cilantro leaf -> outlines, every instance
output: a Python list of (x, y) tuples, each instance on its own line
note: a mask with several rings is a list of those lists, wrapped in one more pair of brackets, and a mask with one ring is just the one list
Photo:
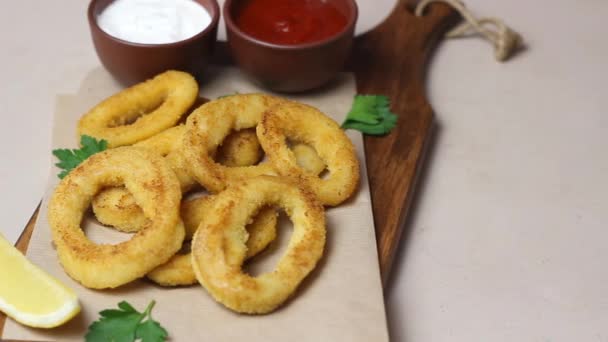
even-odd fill
[(390, 101), (387, 96), (377, 95), (356, 95), (351, 109), (341, 127), (344, 129), (354, 129), (370, 135), (384, 135), (388, 133), (395, 127), (397, 120), (397, 116), (390, 111)]
[(101, 318), (91, 324), (85, 337), (86, 342), (110, 341), (117, 342), (132, 342), (138, 340), (142, 342), (164, 342), (168, 336), (167, 331), (156, 321), (151, 318), (151, 311), (155, 304), (155, 301), (150, 302), (144, 312), (140, 313), (128, 303), (123, 301), (118, 304), (119, 309), (108, 309), (100, 312)]
[(92, 155), (107, 149), (107, 141), (102, 139), (98, 141), (94, 138), (87, 135), (82, 135), (80, 143), (81, 149), (56, 149), (52, 151), (52, 154), (60, 161), (54, 165), (63, 170), (57, 175), (62, 180), (68, 173), (82, 162)]

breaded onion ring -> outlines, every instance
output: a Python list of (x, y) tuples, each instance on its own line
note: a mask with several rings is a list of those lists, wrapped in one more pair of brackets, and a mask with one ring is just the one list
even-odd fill
[[(92, 204), (93, 211), (98, 221), (103, 224), (124, 232), (135, 232), (146, 224), (147, 220), (129, 192), (123, 187), (111, 188), (101, 192), (94, 197)], [(162, 132), (150, 138), (135, 144), (134, 146), (147, 148), (156, 153), (163, 156), (177, 176), (183, 193), (190, 190), (196, 185), (196, 181), (191, 177), (187, 170), (186, 163), (179, 149), (185, 132), (185, 125), (179, 125)], [(218, 152), (218, 158), (222, 160), (229, 166), (245, 166), (257, 163), (262, 155), (259, 143), (254, 130), (242, 130), (230, 134)]]
[(191, 175), (202, 185), (207, 189), (213, 192), (222, 191), (230, 182), (266, 174), (275, 174), (274, 170), (267, 162), (253, 166), (233, 167), (222, 165), (212, 159), (212, 154), (222, 143), (232, 130), (240, 131), (244, 129), (256, 127), (260, 121), (263, 113), (271, 107), (284, 101), (277, 97), (259, 94), (239, 94), (218, 99), (207, 103), (199, 107), (188, 117), (186, 125), (187, 129), (184, 138), (182, 153), (188, 161), (187, 165)]
[[(340, 204), (351, 196), (356, 189), (359, 179), (359, 165), (353, 144), (337, 123), (315, 108), (304, 104), (289, 101), (274, 107), (265, 112), (261, 122), (257, 127), (257, 134), (260, 142), (270, 162), (279, 174), (285, 176), (295, 177), (308, 184), (323, 204), (334, 206)], [(317, 152), (319, 156), (327, 165), (329, 175), (328, 179), (323, 179), (314, 174), (310, 174), (299, 166), (293, 152), (289, 148), (286, 143), (288, 139), (305, 143), (313, 147)]]
[[(175, 175), (160, 156), (145, 149), (132, 147), (122, 147), (104, 151), (91, 156), (66, 176), (56, 188), (49, 202), (48, 217), (53, 239), (62, 265), (67, 274), (86, 287), (98, 289), (117, 287), (143, 276), (156, 267), (167, 262), (181, 247), (186, 233), (179, 215), (179, 206), (181, 198), (181, 191)], [(144, 213), (150, 220), (150, 224), (135, 234), (130, 240), (114, 245), (94, 243), (87, 238), (80, 226), (83, 216), (95, 194), (105, 186), (118, 186), (124, 184)]]
[[(197, 283), (192, 266), (190, 252), (186, 253), (178, 253), (165, 264), (158, 267), (148, 274), (147, 277), (154, 282), (162, 286), (182, 286), (191, 285)], [(250, 258), (256, 255), (266, 248), (276, 237), (277, 215), (276, 211), (272, 208), (263, 208), (259, 212), (253, 219), (251, 223), (246, 226), (249, 236), (246, 242), (247, 250), (246, 259)], [(186, 238), (191, 237), (203, 221), (211, 212), (215, 196), (206, 196), (183, 202), (181, 208), (182, 217), (186, 231)]]
[[(311, 192), (297, 186), (291, 179), (266, 176), (261, 176), (232, 185), (216, 196), (213, 212), (203, 222), (195, 233), (192, 243), (192, 262), (196, 277), (214, 299), (232, 310), (243, 313), (259, 314), (271, 312), (283, 303), (296, 289), (299, 284), (315, 267), (323, 252), (326, 237), (324, 209)], [(287, 250), (272, 272), (253, 277), (242, 272), (241, 267), (247, 255), (246, 241), (249, 237), (245, 227), (250, 217), (265, 205), (277, 205), (284, 209), (293, 222), (293, 232)]]
[(132, 144), (152, 136), (176, 124), (182, 116), (190, 108), (197, 98), (198, 94), (198, 85), (195, 79), (188, 73), (177, 71), (167, 71), (151, 79), (128, 88), (108, 98), (97, 105), (82, 117), (78, 124), (78, 135), (87, 135), (107, 141), (110, 148)]

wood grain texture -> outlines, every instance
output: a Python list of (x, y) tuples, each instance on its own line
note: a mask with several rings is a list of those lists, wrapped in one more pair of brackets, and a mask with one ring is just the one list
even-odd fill
[(427, 100), (425, 82), (427, 61), (444, 32), (455, 24), (459, 18), (456, 12), (442, 4), (433, 4), (422, 18), (413, 15), (414, 6), (410, 1), (401, 0), (386, 21), (370, 32), (357, 39), (349, 66), (351, 70), (355, 72), (357, 80), (357, 89), (360, 94), (383, 94), (389, 96), (392, 102), (392, 110), (399, 116), (397, 127), (389, 135), (382, 137), (365, 136), (365, 149), (371, 193), (380, 265), (383, 282), (386, 286), (395, 253), (397, 249), (411, 202), (418, 172), (423, 162), (425, 147), (430, 136), (433, 122), (433, 111)]
[[(383, 283), (387, 281), (412, 199), (418, 173), (424, 159), (424, 152), (433, 126), (433, 112), (425, 94), (425, 79), (427, 62), (443, 33), (459, 20), (458, 14), (443, 4), (432, 4), (423, 17), (416, 17), (412, 14), (414, 5), (412, 1), (400, 0), (386, 21), (373, 30), (357, 38), (346, 70), (356, 73), (358, 92), (362, 94), (384, 94), (391, 98), (393, 111), (399, 116), (397, 128), (385, 137), (365, 136), (365, 149), (371, 192), (380, 265)], [(22, 252), (26, 251), (38, 213), (37, 208), (16, 245)], [(225, 43), (219, 43), (215, 54), (214, 63), (221, 65), (232, 65), (232, 59)], [(0, 312), (0, 337), (4, 326), (5, 317)]]

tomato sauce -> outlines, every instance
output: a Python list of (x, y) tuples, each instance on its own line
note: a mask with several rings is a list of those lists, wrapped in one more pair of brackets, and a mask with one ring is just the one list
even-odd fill
[(255, 38), (266, 42), (283, 45), (295, 45), (323, 40), (340, 32), (347, 24), (347, 16), (341, 12), (337, 7), (327, 0), (245, 0), (240, 4), (235, 16), (235, 21), (240, 30)]

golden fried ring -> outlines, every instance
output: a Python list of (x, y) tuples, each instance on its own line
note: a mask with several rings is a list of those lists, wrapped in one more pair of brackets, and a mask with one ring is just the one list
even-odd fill
[[(179, 125), (162, 132), (150, 138), (135, 144), (134, 146), (139, 146), (151, 149), (166, 157), (167, 161), (170, 165), (176, 174), (184, 192), (193, 188), (198, 183), (189, 173), (186, 166), (186, 162), (181, 152), (181, 146), (186, 129), (185, 125)], [(262, 151), (254, 129), (250, 129), (233, 132), (225, 139), (217, 151), (212, 152), (213, 157), (217, 156), (218, 162), (230, 167), (235, 166), (248, 166), (256, 164), (262, 158)]]
[[(213, 151), (212, 156), (220, 163), (227, 166), (249, 166), (258, 163), (262, 157), (262, 151), (256, 134), (255, 129), (244, 129), (239, 131), (231, 132), (221, 144), (216, 151)], [(168, 157), (173, 152), (181, 152), (181, 146), (186, 128), (183, 124), (168, 129), (147, 139), (134, 144), (134, 146), (144, 147), (153, 150), (164, 157)]]
[(128, 233), (137, 232), (150, 223), (150, 220), (146, 217), (130, 192), (124, 186), (107, 188), (100, 192), (93, 198), (91, 207), (96, 218), (101, 224), (115, 228), (117, 230)]
[[(323, 204), (334, 206), (340, 204), (351, 196), (357, 188), (359, 177), (359, 165), (353, 144), (337, 123), (315, 108), (307, 105), (290, 101), (274, 107), (264, 113), (261, 123), (257, 127), (257, 134), (260, 142), (270, 162), (279, 174), (285, 176), (295, 177), (308, 184)], [(327, 165), (329, 177), (324, 179), (307, 172), (299, 166), (293, 152), (289, 148), (286, 143), (287, 139), (302, 142), (311, 146), (316, 150), (319, 156)]]
[[(251, 222), (248, 229), (250, 236), (247, 243), (248, 251), (248, 257), (255, 255), (265, 248), (271, 242), (276, 238), (276, 230), (277, 216), (276, 211), (272, 208), (263, 208)], [(200, 197), (183, 201), (181, 205), (180, 211), (186, 232), (186, 239), (191, 239), (199, 226), (211, 212), (215, 197), (215, 194), (210, 196)]]
[[(132, 147), (122, 147), (104, 151), (90, 157), (66, 176), (56, 188), (50, 200), (48, 211), (48, 218), (59, 259), (67, 274), (86, 287), (98, 289), (117, 287), (143, 276), (156, 267), (167, 262), (181, 247), (186, 233), (179, 215), (181, 192), (175, 175), (161, 157), (145, 149)], [(105, 186), (117, 186), (124, 184), (151, 222), (127, 241), (115, 245), (105, 244), (96, 244), (88, 239), (80, 226), (83, 216), (95, 194)]]
[[(136, 232), (150, 222), (145, 216), (131, 194), (122, 186), (105, 189), (98, 194), (93, 198), (92, 205), (92, 209), (98, 221), (104, 225), (111, 226), (120, 231), (127, 232)], [(132, 146), (142, 147), (150, 150), (161, 156), (165, 157), (170, 166), (177, 176), (183, 192), (187, 190), (194, 185), (195, 181), (185, 172), (183, 167), (181, 167), (182, 159), (172, 155), (172, 152), (178, 149), (181, 143), (185, 129), (185, 125), (178, 125), (170, 128), (145, 140), (138, 142)]]
[(166, 263), (159, 266), (147, 274), (147, 278), (159, 285), (167, 287), (182, 286), (186, 286), (196, 284), (197, 281), (192, 266), (190, 253), (183, 254), (176, 254)]
[(319, 175), (325, 170), (326, 166), (325, 162), (320, 158), (315, 149), (305, 144), (301, 143), (297, 143), (291, 147), (291, 148), (296, 159), (297, 164), (305, 170), (310, 173), (314, 175)]
[(262, 157), (262, 151), (256, 134), (255, 129), (245, 129), (231, 133), (227, 136), (218, 148), (216, 155), (216, 161), (220, 164), (230, 167), (239, 166), (249, 166), (257, 164)]
[[(197, 280), (194, 274), (189, 251), (188, 253), (178, 253), (166, 263), (156, 268), (146, 276), (152, 281), (162, 286), (183, 286), (195, 284)], [(266, 248), (276, 237), (277, 215), (276, 211), (272, 208), (268, 207), (260, 210), (251, 223), (246, 226), (249, 236), (246, 242), (247, 250), (246, 258), (248, 259), (256, 255)], [(186, 237), (191, 237), (212, 209), (213, 203), (215, 196), (206, 196), (182, 202), (181, 210), (182, 216), (186, 230)]]
[[(272, 311), (282, 304), (296, 289), (299, 284), (315, 267), (323, 252), (326, 235), (324, 210), (313, 193), (299, 187), (292, 179), (267, 176), (261, 176), (229, 186), (224, 192), (218, 194), (212, 212), (196, 231), (192, 243), (192, 264), (197, 279), (216, 300), (232, 310), (243, 313), (260, 314)], [(287, 250), (273, 271), (255, 277), (242, 273), (241, 266), (247, 255), (246, 243), (248, 236), (245, 227), (250, 217), (265, 205), (277, 205), (284, 209), (293, 222), (293, 232)]]
[[(143, 214), (131, 195), (124, 187), (106, 189), (96, 195), (92, 202), (92, 209), (98, 221), (103, 224), (124, 232), (136, 232), (149, 221)], [(137, 143), (133, 146), (148, 148), (156, 153), (163, 156), (177, 176), (183, 193), (190, 190), (197, 184), (187, 171), (186, 163), (179, 149), (185, 130), (185, 125), (180, 125), (168, 129), (150, 138)], [(230, 134), (218, 152), (219, 158), (230, 166), (242, 166), (256, 164), (262, 156), (260, 146), (254, 130), (242, 130)]]
[(263, 113), (271, 107), (284, 101), (277, 97), (259, 94), (240, 94), (221, 98), (207, 103), (194, 111), (188, 118), (186, 124), (187, 129), (184, 138), (182, 149), (183, 155), (188, 161), (187, 165), (191, 175), (202, 185), (207, 189), (213, 192), (222, 191), (230, 182), (262, 175), (275, 173), (271, 165), (264, 163), (252, 166), (232, 167), (222, 165), (213, 160), (212, 154), (222, 143), (231, 131), (256, 127), (260, 121)]
[(195, 180), (189, 173), (186, 166), (187, 163), (179, 149), (170, 151), (165, 157), (165, 159), (168, 164), (175, 173), (178, 179), (179, 183), (183, 193), (187, 192), (197, 187), (198, 184)]
[(198, 95), (198, 85), (195, 79), (188, 73), (177, 71), (167, 71), (151, 79), (128, 88), (106, 99), (94, 107), (79, 120), (78, 127), (78, 135), (87, 135), (107, 141), (110, 148), (132, 144), (152, 136), (176, 124), (196, 100)]
[(181, 142), (186, 129), (185, 125), (181, 124), (167, 129), (153, 136), (134, 144), (134, 146), (147, 148), (164, 157), (170, 154), (171, 152), (179, 150), (181, 146)]

